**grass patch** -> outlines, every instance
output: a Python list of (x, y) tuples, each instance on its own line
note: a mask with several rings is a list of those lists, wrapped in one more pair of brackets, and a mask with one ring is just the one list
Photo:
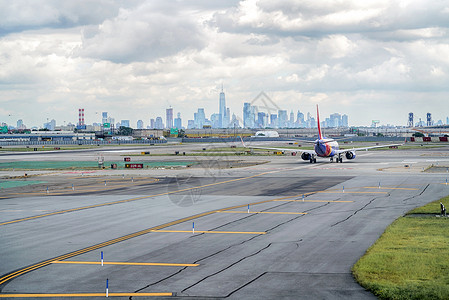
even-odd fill
[(418, 208), (412, 210), (407, 213), (408, 214), (440, 214), (440, 202), (443, 203), (446, 208), (446, 210), (449, 210), (449, 196), (448, 196), (439, 200), (429, 203), (428, 204)]
[(0, 181), (0, 189), (11, 188), (16, 187), (20, 187), (29, 185), (33, 185), (37, 184), (46, 183), (45, 181), (33, 181), (29, 180), (25, 181), (17, 181), (11, 180), (5, 181), (7, 180), (4, 180)]
[[(449, 299), (449, 218), (415, 218), (401, 217), (391, 224), (373, 246), (369, 248), (364, 256), (354, 265), (352, 270), (355, 278), (361, 285), (372, 292), (381, 299)], [(449, 196), (424, 206), (422, 211), (439, 214), (439, 201), (448, 201)]]

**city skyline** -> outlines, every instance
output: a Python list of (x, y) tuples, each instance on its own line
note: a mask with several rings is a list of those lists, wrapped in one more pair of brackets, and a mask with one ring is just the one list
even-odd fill
[(309, 112), (319, 103), (323, 116), (338, 111), (348, 115), (353, 125), (368, 126), (375, 120), (380, 120), (380, 124), (406, 125), (408, 112), (415, 112), (416, 118), (426, 119), (426, 113), (431, 111), (433, 120), (445, 120), (448, 114), (449, 83), (449, 4), (445, 2), (411, 1), (329, 1), (315, 2), (288, 0), (278, 3), (263, 0), (227, 1), (121, 1), (115, 2), (91, 1), (80, 4), (42, 0), (29, 3), (3, 2), (0, 15), (0, 122), (15, 124), (20, 118), (30, 128), (55, 118), (60, 124), (74, 121), (73, 112), (84, 107), (86, 120), (99, 120), (104, 110), (117, 120), (144, 121), (160, 116), (165, 120), (165, 108), (172, 106), (187, 121), (200, 107), (209, 113), (216, 112), (222, 123), (227, 111), (218, 109), (217, 98), (224, 84), (226, 88), (226, 107), (239, 118), (243, 118), (241, 107), (263, 91), (283, 110)]
[[(183, 129), (199, 129), (204, 127), (217, 128), (246, 128), (259, 129), (271, 128), (275, 129), (279, 128), (313, 128), (318, 126), (314, 115), (308, 112), (306, 114), (297, 109), (296, 114), (291, 110), (289, 114), (286, 110), (279, 109), (276, 104), (269, 98), (265, 98), (261, 106), (247, 102), (243, 103), (243, 118), (239, 118), (232, 114), (232, 121), (230, 118), (230, 110), (226, 105), (224, 90), (222, 86), (219, 96), (218, 108), (220, 112), (212, 112), (208, 118), (204, 108), (198, 108), (192, 119), (183, 122), (180, 111), (176, 113), (177, 117), (173, 118), (174, 114), (174, 110), (171, 106), (165, 109), (165, 124), (161, 116), (150, 118), (148, 124), (140, 119), (136, 121), (136, 126), (131, 125), (133, 122), (128, 119), (123, 119), (116, 123), (114, 118), (110, 116), (108, 112), (101, 112), (101, 122), (93, 121), (91, 125), (86, 123), (84, 117), (84, 108), (78, 108), (78, 122), (74, 123), (70, 122), (67, 125), (64, 120), (64, 126), (82, 129), (86, 129), (86, 125), (100, 127), (104, 125), (106, 129), (112, 127), (118, 128), (122, 126), (138, 129), (168, 129), (172, 128)], [(439, 125), (449, 125), (449, 116), (444, 120), (436, 120), (432, 119), (432, 113), (426, 113), (426, 119), (418, 118), (414, 120), (414, 112), (408, 114), (407, 125), (385, 124), (380, 124), (380, 120), (372, 120), (371, 127), (385, 126), (390, 127), (419, 127)], [(326, 117), (321, 114), (321, 126), (330, 128), (345, 127), (362, 127), (354, 124), (350, 125), (348, 115), (335, 112)], [(17, 126), (3, 122), (0, 123), (1, 127), (7, 125), (15, 129), (45, 128), (54, 131), (57, 127), (61, 128), (63, 124), (56, 124), (56, 120), (47, 118), (47, 122), (44, 123), (42, 127), (34, 126), (28, 128), (22, 119), (17, 120)], [(261, 97), (268, 97), (265, 93), (261, 92), (252, 102), (256, 102)], [(222, 113), (225, 113), (226, 127), (222, 121)]]

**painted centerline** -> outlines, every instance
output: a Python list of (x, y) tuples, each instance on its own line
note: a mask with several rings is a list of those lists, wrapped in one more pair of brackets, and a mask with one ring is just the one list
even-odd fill
[(283, 214), (304, 215), (308, 213), (298, 212), (281, 212), (257, 211), (249, 211), (251, 212), (243, 211), (217, 211), (217, 213), (240, 213), (240, 214), (244, 213), (249, 214), (247, 213), (254, 214)]
[[(195, 267), (200, 265), (198, 264), (194, 264), (172, 263), (149, 263), (129, 262), (103, 262), (104, 265), (123, 265), (144, 266), (167, 266), (188, 267)], [(56, 264), (71, 264), (96, 265), (100, 265), (103, 263), (99, 261), (54, 261), (51, 263)]]

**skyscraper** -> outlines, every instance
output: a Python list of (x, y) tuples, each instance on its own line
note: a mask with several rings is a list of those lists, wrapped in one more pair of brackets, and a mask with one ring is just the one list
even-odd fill
[(283, 128), (287, 127), (287, 111), (285, 110), (278, 110), (278, 126), (279, 128)]
[(205, 115), (204, 108), (198, 108), (198, 112), (196, 113), (194, 113), (194, 118), (195, 128), (201, 129), (205, 123), (206, 120)]
[(178, 129), (181, 129), (182, 128), (182, 124), (181, 113), (178, 112), (177, 114), (177, 118), (174, 119), (174, 127)]
[(162, 122), (162, 117), (157, 117), (155, 123), (155, 129), (163, 129), (164, 127), (163, 120)]
[(142, 120), (138, 120), (137, 123), (137, 129), (143, 129), (144, 124)]
[(251, 111), (251, 104), (246, 102), (243, 107), (243, 123), (244, 128), (252, 128)]
[(173, 126), (173, 108), (169, 107), (171, 108), (166, 109), (166, 128), (172, 128)]
[(106, 112), (102, 112), (102, 121), (103, 125), (104, 123), (108, 123), (108, 113)]
[(344, 127), (349, 127), (348, 122), (348, 116), (345, 114), (343, 114), (341, 118), (341, 122), (342, 122), (341, 126)]
[(222, 128), (227, 127), (228, 124), (225, 124), (226, 116), (226, 107), (225, 98), (225, 94), (223, 90), (223, 86), (222, 84), (222, 89), (219, 96), (219, 119), (218, 124), (219, 122), (219, 127)]

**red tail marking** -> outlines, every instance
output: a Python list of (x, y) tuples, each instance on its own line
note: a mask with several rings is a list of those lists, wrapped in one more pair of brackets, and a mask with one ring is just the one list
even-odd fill
[(318, 127), (319, 139), (322, 139), (322, 135), (319, 116), (318, 103), (317, 105), (317, 119)]

